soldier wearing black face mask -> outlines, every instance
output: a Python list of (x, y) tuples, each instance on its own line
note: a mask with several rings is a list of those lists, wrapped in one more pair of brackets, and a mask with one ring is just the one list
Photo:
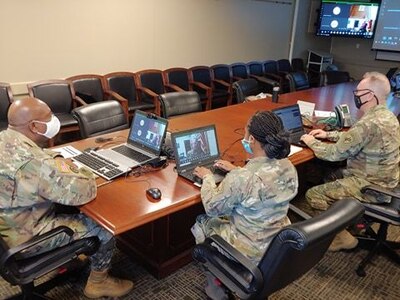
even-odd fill
[[(399, 166), (400, 156), (399, 152), (400, 142), (400, 132), (399, 123), (396, 117), (386, 106), (386, 99), (390, 92), (390, 83), (385, 75), (375, 72), (370, 72), (365, 74), (354, 92), (354, 99), (356, 107), (363, 113), (363, 117), (358, 120), (347, 132), (326, 132), (320, 129), (312, 131), (301, 138), (314, 152), (316, 157), (328, 161), (340, 161), (347, 160), (347, 166), (337, 180), (309, 189), (306, 194), (306, 199), (315, 210), (325, 210), (335, 201), (346, 198), (355, 198), (364, 202), (390, 202), (390, 197), (373, 194), (362, 194), (361, 190), (364, 186), (372, 184), (386, 188), (393, 188), (397, 186), (399, 179)], [(346, 230), (338, 234), (329, 248), (332, 251), (357, 247), (357, 240)], [(336, 143), (326, 143), (317, 139), (327, 139)]]

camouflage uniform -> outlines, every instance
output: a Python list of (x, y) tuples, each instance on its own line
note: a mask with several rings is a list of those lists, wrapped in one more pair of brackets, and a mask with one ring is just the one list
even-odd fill
[(250, 160), (245, 167), (234, 169), (226, 175), (225, 179), (216, 187), (213, 175), (206, 175), (203, 179), (201, 195), (206, 214), (198, 216), (192, 231), (198, 243), (203, 241), (205, 236), (210, 236), (214, 234), (218, 234), (243, 254), (256, 263), (260, 260), (272, 238), (280, 229), (290, 223), (287, 214), (290, 200), (296, 195), (298, 187), (298, 179), (296, 169), (288, 159), (275, 160), (264, 157), (259, 157)]
[(347, 167), (343, 172), (343, 178), (321, 185), (309, 189), (306, 194), (306, 198), (312, 207), (319, 210), (325, 210), (334, 202), (340, 199), (349, 198), (355, 198), (361, 201), (368, 202), (386, 202), (390, 201), (390, 197), (376, 194), (362, 194), (360, 190), (364, 186), (372, 184), (387, 188), (394, 188), (398, 184), (399, 176), (399, 150), (400, 142), (399, 123), (396, 117), (383, 105), (379, 105), (374, 107), (369, 111), (356, 123), (347, 132), (328, 132), (328, 140), (337, 142), (335, 143), (326, 143), (316, 140), (309, 142), (308, 145), (314, 152), (317, 157), (324, 160), (333, 161), (341, 161), (347, 159)]
[[(73, 239), (92, 236), (98, 236), (101, 242), (98, 252), (91, 257), (93, 270), (103, 270), (109, 267), (114, 246), (114, 239), (111, 234), (82, 214), (56, 215), (54, 209), (54, 203), (75, 206), (84, 204), (96, 197), (96, 183), (91, 172), (79, 170), (69, 165), (61, 158), (55, 158), (57, 153), (42, 149), (24, 135), (11, 129), (0, 132), (0, 150), (2, 154), (0, 160), (0, 233), (5, 239), (9, 246), (16, 246), (28, 240), (34, 236), (48, 231), (58, 226), (63, 225), (70, 227), (74, 232)], [(68, 242), (67, 237), (60, 235), (50, 242), (40, 245), (40, 249), (34, 251), (40, 251), (50, 247)]]

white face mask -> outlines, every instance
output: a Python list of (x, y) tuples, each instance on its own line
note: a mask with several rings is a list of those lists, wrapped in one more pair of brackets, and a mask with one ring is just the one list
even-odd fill
[(58, 118), (56, 116), (52, 115), (51, 120), (48, 122), (36, 121), (38, 120), (32, 121), (39, 123), (44, 124), (46, 125), (46, 129), (45, 133), (43, 133), (37, 132), (37, 134), (47, 137), (49, 139), (50, 139), (56, 136), (58, 133), (60, 129), (60, 122)]

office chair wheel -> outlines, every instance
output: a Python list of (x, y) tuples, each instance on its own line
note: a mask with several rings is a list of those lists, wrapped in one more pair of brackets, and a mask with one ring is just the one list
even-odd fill
[(366, 275), (366, 273), (363, 267), (362, 266), (358, 266), (358, 268), (356, 270), (357, 275), (360, 277), (365, 277)]

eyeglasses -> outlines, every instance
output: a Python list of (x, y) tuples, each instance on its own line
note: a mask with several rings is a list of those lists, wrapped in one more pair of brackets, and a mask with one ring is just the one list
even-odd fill
[[(374, 95), (374, 91), (373, 91), (369, 89), (361, 89), (359, 90), (353, 90), (353, 95), (360, 97), (364, 96), (370, 93), (373, 93)], [(360, 92), (364, 92), (362, 91), (366, 91), (366, 92), (360, 95), (357, 94)]]

